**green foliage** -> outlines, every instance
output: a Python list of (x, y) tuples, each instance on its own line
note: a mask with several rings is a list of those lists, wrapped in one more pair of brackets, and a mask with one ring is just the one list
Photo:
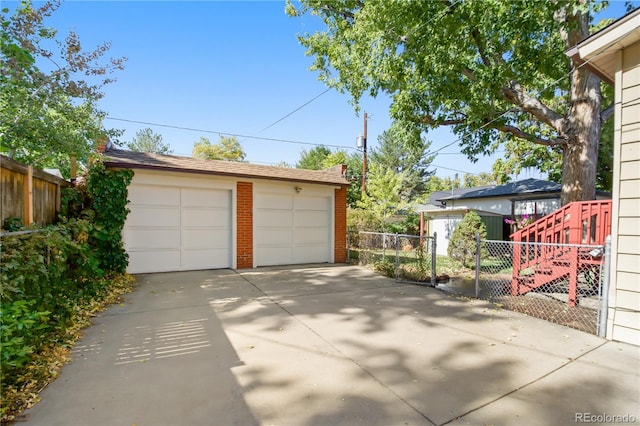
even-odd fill
[(302, 169), (317, 170), (321, 170), (325, 168), (327, 158), (332, 154), (330, 149), (322, 145), (321, 145), (308, 150), (310, 151), (304, 150), (302, 151), (300, 159), (296, 164), (296, 168)]
[[(515, 139), (561, 149), (563, 154), (563, 203), (595, 197), (596, 156), (600, 130), (597, 116), (602, 110), (599, 82), (586, 67), (580, 67), (565, 55), (565, 51), (588, 36), (590, 2), (575, 0), (552, 2), (505, 1), (497, 0), (447, 2), (429, 1), (346, 1), (324, 2), (303, 0), (299, 2), (288, 1), (285, 11), (292, 16), (315, 15), (324, 22), (324, 30), (301, 35), (298, 39), (315, 61), (311, 67), (328, 86), (350, 93), (356, 111), (363, 96), (385, 94), (394, 100), (389, 112), (395, 121), (426, 131), (442, 126), (450, 126), (461, 142), (462, 152), (472, 159), (495, 152), (503, 142)], [(574, 108), (578, 101), (584, 108)]]
[(20, 230), (23, 226), (22, 219), (18, 217), (9, 217), (4, 220), (4, 222), (2, 225), (2, 229), (11, 232)]
[(453, 233), (448, 245), (448, 256), (461, 262), (466, 267), (470, 267), (469, 263), (475, 259), (477, 248), (476, 238), (479, 232), (481, 239), (486, 239), (487, 232), (486, 227), (477, 213), (470, 211), (464, 217), (462, 221), (458, 224)]
[(73, 338), (71, 331), (77, 329), (87, 317), (130, 287), (130, 281), (124, 273), (128, 260), (121, 238), (122, 229), (127, 215), (127, 189), (134, 173), (130, 170), (107, 170), (101, 162), (95, 162), (90, 169), (86, 187), (65, 188), (62, 195), (62, 215), (57, 226), (40, 229), (34, 229), (32, 233), (2, 236), (0, 264), (0, 319), (2, 351), (0, 377), (2, 399), (2, 421), (9, 419), (52, 377), (54, 371), (47, 363), (59, 363), (60, 359), (40, 360), (50, 354), (55, 358), (57, 343)]
[(162, 142), (162, 135), (154, 133), (152, 129), (146, 128), (136, 132), (135, 137), (130, 142), (126, 144), (127, 148), (132, 151), (165, 154), (170, 154), (172, 151), (169, 145)]
[[(38, 344), (39, 338), (43, 331), (50, 327), (47, 324), (50, 312), (46, 311), (38, 312), (34, 311), (32, 306), (37, 303), (33, 300), (27, 301), (23, 300), (19, 300), (8, 303), (2, 302), (2, 314), (0, 317), (0, 340), (2, 348), (1, 357), (1, 361), (3, 376), (5, 371), (12, 371), (23, 367), (29, 360), (31, 355)], [(8, 378), (2, 377), (3, 382)]]
[(380, 224), (374, 213), (372, 211), (360, 208), (354, 208), (350, 207), (347, 211), (347, 228), (356, 232), (361, 231), (380, 231)]
[(401, 190), (405, 177), (405, 173), (396, 173), (395, 171), (378, 164), (373, 164), (369, 170), (367, 182), (367, 192), (357, 204), (360, 208), (370, 211), (377, 223), (378, 229), (387, 233), (387, 225), (392, 217), (396, 215), (399, 211), (406, 208), (410, 205), (402, 199)]
[(388, 258), (384, 258), (375, 262), (373, 266), (375, 271), (387, 277), (396, 278), (396, 266), (393, 259)]
[(372, 164), (378, 164), (390, 169), (403, 176), (403, 180), (400, 189), (400, 194), (403, 201), (408, 202), (414, 201), (420, 194), (424, 193), (426, 179), (433, 173), (426, 171), (435, 156), (427, 154), (431, 143), (425, 140), (418, 129), (407, 126), (403, 126), (396, 122), (390, 129), (383, 132), (378, 138), (378, 148), (372, 150), (370, 158)]
[[(71, 155), (85, 162), (94, 150), (95, 141), (102, 135), (118, 136), (119, 132), (105, 129), (102, 124), (105, 114), (98, 109), (98, 102), (102, 96), (101, 90), (103, 86), (113, 81), (110, 74), (123, 68), (124, 59), (111, 59), (103, 63), (102, 58), (110, 47), (107, 42), (90, 51), (85, 51), (77, 34), (72, 32), (61, 39), (55, 29), (47, 27), (45, 22), (59, 7), (61, 1), (51, 0), (37, 5), (30, 1), (21, 2), (10, 16), (8, 9), (3, 9), (0, 16), (0, 64), (0, 151), (24, 163), (41, 167), (49, 166), (66, 170)], [(58, 46), (58, 51), (49, 50), (47, 46)], [(60, 166), (60, 161), (64, 161), (66, 165)]]
[(127, 207), (128, 199), (128, 188), (133, 176), (133, 171), (128, 169), (114, 170), (107, 170), (101, 162), (97, 162), (92, 165), (87, 182), (87, 192), (92, 201), (92, 205), (94, 229), (90, 237), (90, 245), (95, 248), (100, 268), (111, 273), (118, 274), (124, 273), (128, 264), (128, 256), (124, 248), (121, 236), (125, 221), (129, 211)]
[(194, 158), (215, 160), (234, 161), (244, 161), (246, 155), (236, 137), (230, 137), (220, 136), (220, 141), (216, 144), (212, 144), (209, 139), (205, 137), (201, 137), (194, 145), (192, 152)]

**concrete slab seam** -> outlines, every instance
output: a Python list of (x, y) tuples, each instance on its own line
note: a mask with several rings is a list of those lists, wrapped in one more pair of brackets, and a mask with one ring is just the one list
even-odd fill
[(350, 361), (364, 372), (382, 387), (393, 395), (434, 426), (437, 426), (437, 424), (413, 405), (382, 382), (371, 372), (355, 360), (347, 355), (334, 345), (318, 333), (312, 328), (283, 306), (279, 302), (268, 295), (254, 283), (246, 277), (239, 273), (238, 273), (243, 279), (276, 305), (289, 316), (316, 336), (338, 353), (346, 360)]
[(515, 393), (536, 383), (562, 369), (567, 367), (588, 354), (611, 342), (606, 341), (598, 345), (574, 358), (569, 358), (570, 361), (559, 366), (542, 375), (531, 381), (496, 398), (457, 416), (439, 425), (439, 426), (443, 426), (451, 423), (485, 407), (490, 405)]

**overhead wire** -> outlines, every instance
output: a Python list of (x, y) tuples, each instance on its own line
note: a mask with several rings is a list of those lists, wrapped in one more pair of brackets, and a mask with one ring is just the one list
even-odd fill
[[(167, 128), (204, 133), (231, 136), (242, 138), (313, 146), (321, 146), (342, 149), (358, 150), (349, 146), (335, 145), (319, 143), (264, 137), (205, 129), (201, 129), (182, 126), (164, 124), (107, 116), (106, 119)], [(441, 153), (442, 150), (460, 142), (466, 137), (477, 131), (488, 127), (508, 114), (520, 111), (518, 108), (511, 108), (476, 129), (467, 132), (453, 141), (425, 154), (427, 156), (435, 154), (450, 155), (463, 154), (461, 153)], [(328, 88), (322, 92), (284, 116), (265, 127), (260, 132), (268, 129), (289, 117), (331, 90), (331, 88)], [(548, 90), (564, 79), (569, 77), (573, 73), (575, 69), (579, 69), (588, 64), (602, 54), (602, 51), (577, 66), (542, 89), (541, 92)], [(410, 33), (414, 33), (421, 28), (437, 19), (441, 19), (449, 10), (463, 0), (456, 0), (439, 14), (415, 28)], [(436, 165), (431, 163), (432, 167), (467, 173), (464, 171)]]

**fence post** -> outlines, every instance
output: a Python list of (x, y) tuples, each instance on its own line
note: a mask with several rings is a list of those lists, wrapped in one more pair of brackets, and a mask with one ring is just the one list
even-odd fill
[(400, 263), (399, 242), (398, 233), (396, 233), (395, 236), (395, 278), (396, 282), (398, 282), (399, 276)]
[(436, 257), (437, 234), (435, 231), (433, 234), (431, 253), (431, 283), (432, 287), (436, 286), (437, 271), (436, 270), (436, 262), (437, 258)]
[(481, 234), (477, 232), (476, 239), (476, 262), (475, 285), (475, 297), (478, 298), (479, 296), (479, 277), (480, 273), (481, 255)]
[(23, 225), (31, 225), (34, 220), (34, 215), (33, 208), (34, 204), (33, 199), (33, 168), (30, 164), (27, 168), (27, 174), (25, 177), (24, 185), (23, 202)]
[(350, 254), (350, 242), (351, 232), (349, 228), (347, 228), (347, 251), (347, 263), (349, 264), (351, 263)]
[(604, 257), (604, 261), (603, 270), (600, 275), (600, 304), (598, 312), (598, 328), (597, 333), (598, 337), (606, 338), (606, 334), (608, 314), (608, 299), (610, 280), (611, 256), (611, 235), (608, 235), (605, 240)]

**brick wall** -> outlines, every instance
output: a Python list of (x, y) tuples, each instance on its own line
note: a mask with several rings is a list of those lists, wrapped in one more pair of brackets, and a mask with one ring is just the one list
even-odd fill
[(237, 269), (253, 268), (253, 184), (249, 182), (237, 182), (237, 257), (236, 261), (237, 265)]
[(347, 189), (345, 185), (341, 188), (335, 190), (334, 231), (335, 236), (334, 257), (334, 263), (342, 263), (346, 262), (347, 224), (346, 218), (347, 214)]

